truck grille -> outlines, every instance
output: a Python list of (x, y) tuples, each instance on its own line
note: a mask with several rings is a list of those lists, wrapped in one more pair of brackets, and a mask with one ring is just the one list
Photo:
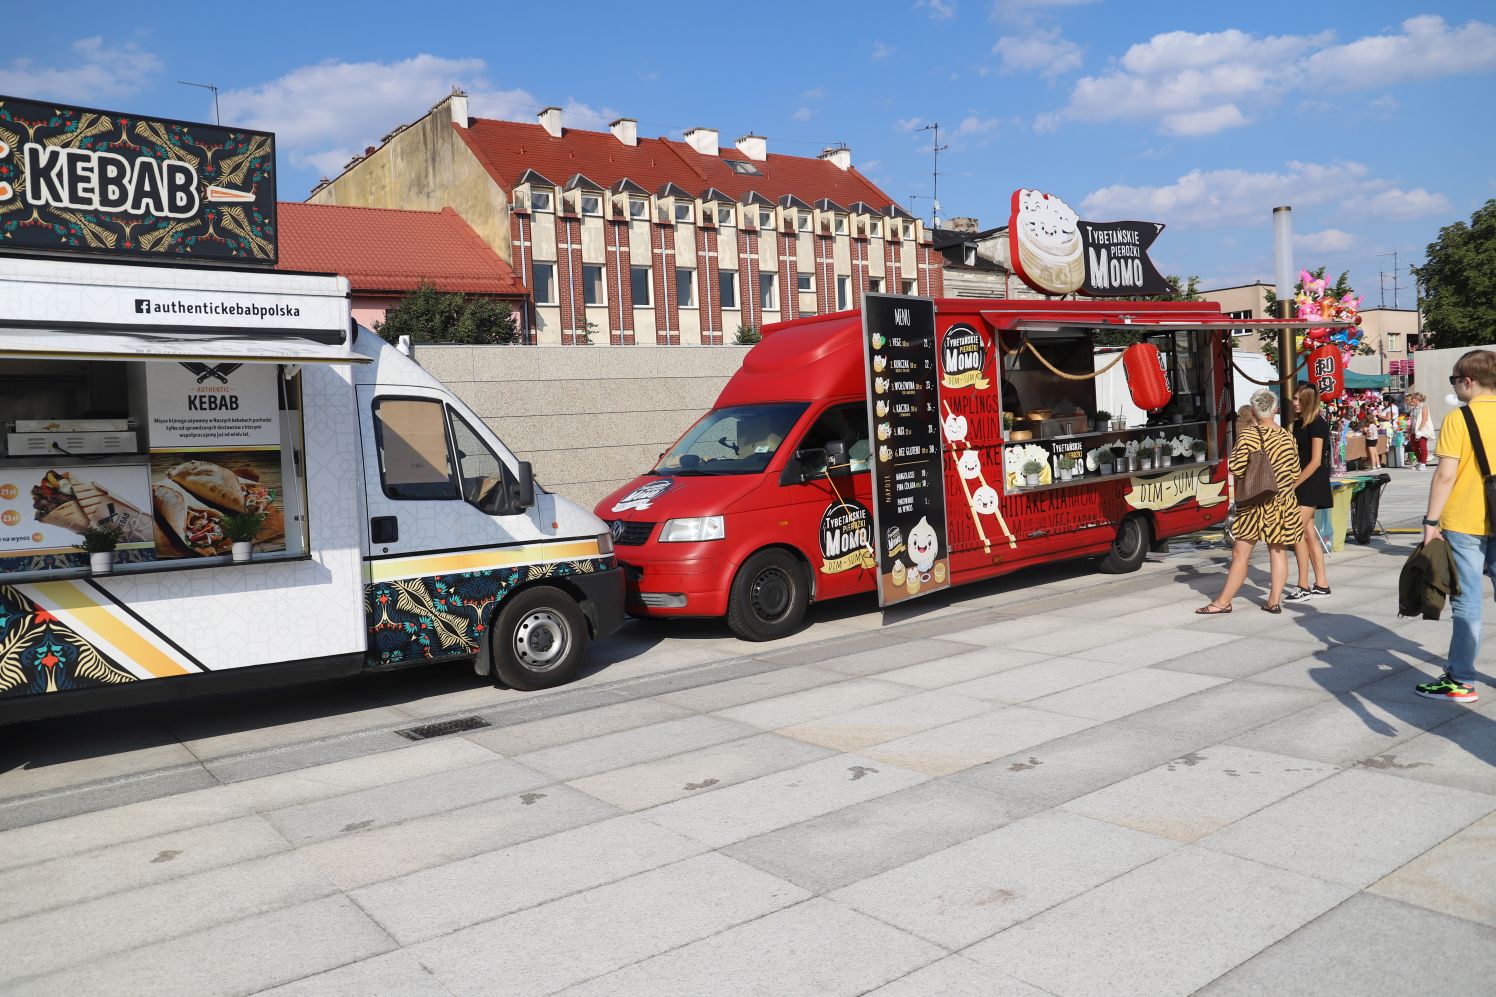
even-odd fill
[(613, 541), (616, 546), (640, 546), (647, 542), (654, 528), (655, 523), (617, 520), (610, 523), (610, 530)]

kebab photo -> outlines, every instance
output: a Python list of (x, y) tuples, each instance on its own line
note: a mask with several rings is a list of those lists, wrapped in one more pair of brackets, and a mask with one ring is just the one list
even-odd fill
[[(166, 469), (163, 480), (154, 484), (152, 490), (154, 509), (162, 524), (186, 551), (202, 556), (224, 553), (228, 543), (222, 524), (224, 515), (236, 513), (273, 513), (275, 492), (260, 481), (254, 468), (244, 467), (233, 470), (205, 460), (189, 460)], [(278, 516), (268, 520), (260, 539), (267, 539), (284, 529)]]
[(69, 471), (47, 470), (42, 480), (30, 489), (37, 520), (45, 525), (62, 528), (81, 535), (91, 526), (107, 522), (121, 528), (121, 542), (143, 542), (151, 540), (149, 520), (140, 509), (110, 493), (97, 482), (74, 479)]

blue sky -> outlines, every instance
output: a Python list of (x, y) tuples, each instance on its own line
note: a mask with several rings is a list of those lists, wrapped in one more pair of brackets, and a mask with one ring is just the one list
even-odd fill
[(0, 93), (211, 121), (212, 97), (177, 80), (219, 85), (224, 121), (277, 132), (281, 199), (301, 199), (315, 181), (400, 124), (415, 119), (456, 83), (471, 92), (474, 114), (527, 119), (547, 103), (563, 106), (570, 126), (602, 128), (617, 115), (638, 118), (642, 135), (677, 135), (693, 125), (717, 127), (725, 143), (749, 131), (768, 136), (771, 151), (814, 155), (828, 144), (847, 142), (857, 166), (918, 215), (931, 213), (931, 122), (940, 122), (942, 215), (976, 215), (984, 227), (1002, 223), (1014, 187), (1042, 187), (1065, 198), (1090, 220), (1147, 219), (1168, 224), (1153, 253), (1163, 271), (1200, 275), (1208, 287), (1272, 278), (1270, 212), (1277, 203), (1295, 206), (1296, 264), (1348, 270), (1369, 305), (1392, 301), (1390, 252), (1400, 253), (1401, 306), (1412, 305), (1408, 271), (1438, 231), (1496, 195), (1496, 11), (1488, 2), (1176, 4), (1083, 0), (900, 0), (878, 3), (634, 4), (360, 3), (263, 3), (220, 11), (175, 1), (152, 4), (70, 3), (67, 18), (30, 3), (9, 14), (7, 55), (0, 57)]

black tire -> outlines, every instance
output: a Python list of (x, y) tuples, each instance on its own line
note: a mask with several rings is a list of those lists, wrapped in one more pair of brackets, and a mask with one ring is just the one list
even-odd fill
[(1101, 572), (1113, 574), (1129, 573), (1138, 570), (1145, 560), (1151, 546), (1151, 530), (1147, 520), (1141, 516), (1127, 516), (1120, 525), (1110, 551), (1100, 561), (1099, 568)]
[(727, 620), (729, 626), (739, 638), (751, 641), (768, 641), (786, 636), (798, 629), (808, 604), (808, 585), (802, 567), (795, 557), (784, 549), (772, 548), (757, 552), (744, 563), (735, 576), (730, 593)]
[(589, 637), (585, 616), (573, 598), (562, 590), (547, 586), (538, 586), (523, 591), (508, 600), (498, 615), (490, 638), (490, 652), (494, 676), (512, 689), (527, 691), (555, 687), (573, 678), (584, 656)]

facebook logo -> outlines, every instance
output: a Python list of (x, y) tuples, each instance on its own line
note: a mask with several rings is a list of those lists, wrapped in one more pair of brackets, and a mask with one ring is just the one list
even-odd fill
[(135, 299), (134, 304), (135, 313), (140, 314), (148, 314), (150, 310), (150, 304), (149, 299)]

